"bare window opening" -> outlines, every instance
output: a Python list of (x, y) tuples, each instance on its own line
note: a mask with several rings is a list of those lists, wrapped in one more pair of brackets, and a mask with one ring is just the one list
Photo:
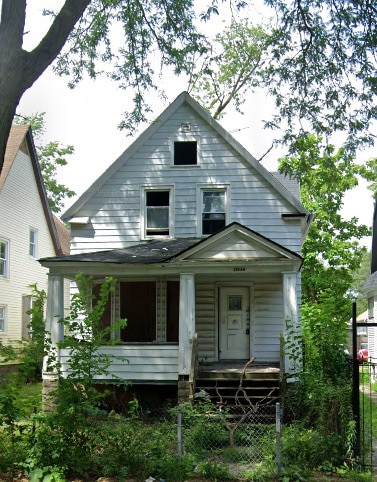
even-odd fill
[(127, 323), (126, 327), (122, 328), (120, 332), (120, 337), (122, 341), (129, 342), (152, 342), (156, 340), (156, 283), (151, 281), (139, 282), (120, 282), (120, 317), (127, 319)]
[(181, 165), (197, 165), (197, 141), (174, 141), (174, 165), (178, 166)]
[(170, 191), (146, 191), (146, 236), (169, 236), (169, 204)]

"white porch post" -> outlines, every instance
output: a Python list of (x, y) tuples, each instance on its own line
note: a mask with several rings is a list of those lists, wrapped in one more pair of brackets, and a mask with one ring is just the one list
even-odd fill
[(297, 285), (297, 272), (287, 272), (283, 274), (283, 295), (284, 317), (284, 332), (285, 340), (289, 339), (289, 345), (285, 354), (285, 368), (286, 372), (291, 373), (295, 372), (298, 368), (297, 363), (301, 364), (301, 359), (300, 355), (301, 351), (301, 346), (293, 347), (292, 345), (293, 341), (292, 337), (298, 334), (299, 327), (298, 322), (298, 314), (297, 291), (296, 287)]
[[(46, 315), (46, 330), (51, 340), (51, 348), (55, 351), (57, 347), (57, 343), (64, 340), (64, 328), (63, 324), (58, 322), (64, 317), (64, 284), (62, 276), (49, 273), (48, 278), (47, 304)], [(47, 360), (45, 356), (43, 371), (44, 373), (49, 371), (47, 365)]]
[(179, 311), (179, 350), (178, 373), (180, 375), (189, 375), (190, 369), (192, 346), (192, 339), (195, 332), (195, 281), (194, 274), (190, 273), (182, 273), (180, 276), (180, 288)]
[(50, 353), (44, 357), (42, 375), (43, 382), (42, 387), (42, 408), (44, 412), (50, 412), (54, 410), (55, 404), (55, 393), (58, 386), (58, 375), (54, 366), (48, 366), (48, 360), (49, 356), (58, 356), (59, 351), (57, 347), (58, 342), (63, 341), (64, 335), (64, 326), (59, 322), (64, 316), (64, 281), (62, 276), (49, 273), (48, 278), (47, 303), (46, 316), (46, 331), (51, 340)]

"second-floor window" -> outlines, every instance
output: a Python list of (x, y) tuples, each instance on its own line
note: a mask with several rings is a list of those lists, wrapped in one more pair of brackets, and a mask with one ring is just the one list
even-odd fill
[(29, 255), (34, 258), (37, 258), (37, 230), (33, 229), (30, 229), (29, 238)]
[(145, 190), (145, 195), (144, 232), (145, 237), (151, 237), (159, 236), (166, 237), (171, 235), (171, 207), (170, 209), (171, 201), (171, 191), (168, 189), (155, 189), (151, 190)]
[(9, 244), (8, 240), (0, 239), (0, 276), (4, 277), (8, 277), (9, 273)]
[(201, 235), (210, 235), (225, 227), (227, 223), (227, 192), (225, 188), (223, 189), (202, 189), (201, 196), (202, 203), (201, 204), (202, 211), (201, 212)]

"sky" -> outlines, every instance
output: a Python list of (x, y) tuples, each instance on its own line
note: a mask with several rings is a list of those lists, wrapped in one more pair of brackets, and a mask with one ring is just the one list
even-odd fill
[[(68, 78), (57, 78), (50, 67), (24, 95), (19, 105), (17, 112), (24, 115), (45, 112), (46, 132), (43, 141), (59, 141), (64, 145), (73, 145), (76, 153), (68, 158), (69, 164), (59, 170), (58, 180), (76, 192), (77, 196), (67, 201), (65, 208), (69, 207), (122, 153), (130, 144), (134, 138), (127, 136), (127, 132), (117, 129), (133, 93), (119, 89), (116, 83), (102, 76), (95, 80), (85, 79), (73, 90), (68, 88)], [(273, 110), (273, 103), (262, 90), (248, 96), (243, 115), (229, 111), (220, 123), (258, 160), (271, 146), (275, 133), (263, 129), (263, 120), (268, 118)], [(363, 184), (346, 197), (343, 215), (347, 217), (357, 216), (363, 224), (371, 225), (373, 213), (373, 204), (370, 191)], [(161, 77), (160, 81), (168, 99), (160, 99), (156, 93), (149, 93), (148, 98), (153, 109), (152, 119), (160, 114), (182, 91), (187, 90), (187, 81), (183, 78), (177, 78), (170, 74), (166, 74)], [(26, 47), (31, 49), (48, 27), (48, 21), (40, 16), (41, 0), (28, 0)], [(262, 163), (268, 170), (275, 171), (277, 167), (277, 159), (284, 152), (274, 149), (264, 159)], [(223, 28), (224, 20), (216, 19), (211, 25), (215, 32)], [(62, 0), (44, 0), (42, 7), (57, 6)], [(366, 160), (373, 156), (373, 151), (366, 151), (360, 160)], [(365, 238), (362, 242), (370, 249), (370, 238)], [(148, 126), (140, 126), (139, 133)]]

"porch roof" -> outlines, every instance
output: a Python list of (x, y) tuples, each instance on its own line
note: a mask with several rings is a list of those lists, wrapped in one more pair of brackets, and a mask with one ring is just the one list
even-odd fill
[(127, 265), (136, 268), (142, 265), (159, 267), (189, 262), (191, 267), (196, 262), (203, 266), (203, 262), (207, 265), (216, 262), (222, 265), (230, 261), (242, 263), (251, 263), (255, 265), (274, 266), (287, 267), (287, 262), (291, 265), (289, 269), (300, 269), (302, 261), (301, 256), (294, 252), (236, 222), (234, 222), (206, 238), (190, 238), (154, 239), (137, 244), (122, 248), (55, 257), (44, 258), (39, 260), (44, 267), (57, 268), (72, 266), (76, 268), (80, 264), (94, 267), (110, 265), (119, 266)]
[(150, 240), (139, 244), (118, 249), (100, 251), (56, 257), (44, 258), (40, 260), (41, 263), (48, 262), (80, 262), (126, 264), (151, 264), (168, 262), (177, 255), (182, 253), (193, 246), (203, 241), (203, 238), (181, 238), (179, 239)]

